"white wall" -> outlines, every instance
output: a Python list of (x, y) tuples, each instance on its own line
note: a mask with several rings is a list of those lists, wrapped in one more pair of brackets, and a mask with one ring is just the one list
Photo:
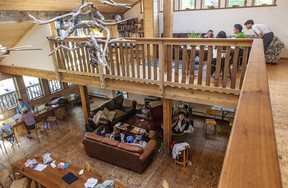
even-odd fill
[[(288, 0), (277, 0), (277, 6), (266, 7), (248, 8), (222, 9), (208, 10), (180, 11), (174, 12), (174, 26), (173, 32), (205, 32), (212, 28), (216, 34), (221, 30), (225, 31), (228, 35), (233, 33), (233, 25), (237, 23), (242, 24), (242, 26), (247, 19), (253, 19), (257, 23), (262, 23), (266, 25), (271, 28), (275, 35), (285, 44), (285, 48), (282, 50), (281, 57), (288, 57), (288, 25), (286, 20), (287, 16), (286, 12), (288, 7)], [(138, 17), (140, 10), (140, 5), (139, 3), (130, 10), (125, 14), (125, 18), (130, 17)], [(163, 13), (159, 13), (159, 37), (163, 32)], [(243, 31), (247, 34), (253, 34), (253, 32), (244, 28)], [(250, 0), (246, 3), (251, 4)]]
[(137, 4), (127, 11), (124, 15), (124, 19), (131, 18), (133, 18), (138, 17), (139, 21), (141, 19), (143, 19), (143, 13), (140, 13), (140, 3), (137, 3)]
[(50, 32), (49, 25), (35, 25), (24, 37), (17, 45), (18, 46), (32, 45), (31, 49), (32, 48), (41, 48), (44, 50), (30, 51), (24, 51), (10, 52), (10, 55), (2, 60), (1, 65), (13, 66), (29, 68), (36, 69), (54, 71), (53, 60), (52, 62), (52, 57), (47, 55), (50, 53), (50, 48), (49, 43), (46, 37), (51, 36)]

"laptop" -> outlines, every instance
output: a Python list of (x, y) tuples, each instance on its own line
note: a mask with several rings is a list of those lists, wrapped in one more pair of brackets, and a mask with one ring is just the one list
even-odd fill
[(18, 114), (13, 115), (12, 118), (13, 119), (16, 121), (20, 118), (20, 114), (16, 113)]

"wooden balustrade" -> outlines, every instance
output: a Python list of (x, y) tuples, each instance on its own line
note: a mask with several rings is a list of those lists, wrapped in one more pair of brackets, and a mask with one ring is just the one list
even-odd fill
[[(58, 65), (58, 72), (62, 72), (81, 75), (100, 77), (103, 83), (106, 78), (110, 79), (136, 81), (135, 82), (155, 84), (165, 86), (185, 88), (239, 95), (241, 87), (242, 86), (248, 60), (248, 53), (252, 43), (252, 39), (173, 39), (153, 38), (133, 39), (129, 38), (130, 41), (125, 41), (109, 44), (107, 52), (107, 60), (110, 66), (105, 68), (98, 66), (94, 67), (89, 63), (90, 57), (87, 48), (83, 47), (73, 51), (61, 49), (55, 53)], [(53, 41), (50, 38), (54, 48), (63, 45), (65, 45), (75, 49), (76, 43), (86, 40), (85, 38), (69, 38), (63, 42)], [(164, 71), (160, 72), (160, 67), (164, 67)], [(242, 63), (242, 70), (238, 69)], [(164, 63), (164, 55), (166, 58)], [(243, 52), (240, 57), (240, 52)]]
[(5, 109), (8, 109), (16, 106), (17, 104), (18, 95), (16, 91), (11, 91), (13, 92), (10, 92), (0, 95), (0, 101), (1, 113), (5, 111)]
[(29, 102), (30, 101), (32, 100), (40, 97), (43, 96), (43, 91), (42, 93), (41, 85), (39, 84), (32, 84), (34, 85), (27, 86), (26, 89), (27, 94)]

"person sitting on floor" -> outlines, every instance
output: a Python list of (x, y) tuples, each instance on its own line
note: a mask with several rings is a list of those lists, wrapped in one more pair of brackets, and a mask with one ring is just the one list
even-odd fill
[(193, 130), (193, 126), (185, 119), (185, 113), (183, 112), (179, 112), (179, 115), (177, 121), (172, 124), (172, 132), (175, 133), (192, 133), (194, 129)]

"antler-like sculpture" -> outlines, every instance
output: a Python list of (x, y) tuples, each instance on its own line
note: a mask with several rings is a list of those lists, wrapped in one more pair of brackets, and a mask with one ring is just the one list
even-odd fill
[[(117, 25), (130, 19), (127, 19), (116, 22), (111, 22), (109, 23), (105, 22), (105, 18), (100, 12), (96, 6), (91, 2), (85, 2), (76, 10), (72, 12), (59, 16), (53, 18), (49, 20), (43, 21), (37, 19), (33, 16), (29, 14), (29, 15), (34, 21), (34, 23), (41, 25), (50, 23), (64, 18), (68, 18), (69, 25), (67, 31), (63, 36), (54, 38), (54, 40), (58, 40), (63, 41), (67, 37), (73, 33), (76, 29), (84, 27), (93, 28), (97, 28), (100, 30), (104, 30), (107, 34), (106, 40), (94, 38), (93, 32), (89, 32), (90, 40), (78, 43), (77, 42), (78, 47), (74, 48), (71, 48), (67, 46), (61, 45), (54, 49), (49, 55), (51, 55), (59, 49), (63, 49), (73, 51), (71, 50), (76, 50), (83, 46), (87, 47), (91, 59), (89, 63), (93, 66), (101, 65), (104, 66), (108, 66), (107, 60), (106, 60), (108, 44), (114, 42), (126, 41), (125, 39), (119, 38), (115, 39), (111, 39), (109, 29), (105, 26), (112, 26)], [(106, 4), (112, 6), (120, 6), (124, 7), (131, 8), (129, 4), (117, 3), (112, 0), (97, 0), (102, 4)], [(91, 18), (88, 22), (75, 24), (74, 20), (78, 18), (81, 15), (87, 15)], [(82, 11), (87, 7), (92, 9), (86, 11)], [(104, 43), (104, 49), (99, 43)]]

